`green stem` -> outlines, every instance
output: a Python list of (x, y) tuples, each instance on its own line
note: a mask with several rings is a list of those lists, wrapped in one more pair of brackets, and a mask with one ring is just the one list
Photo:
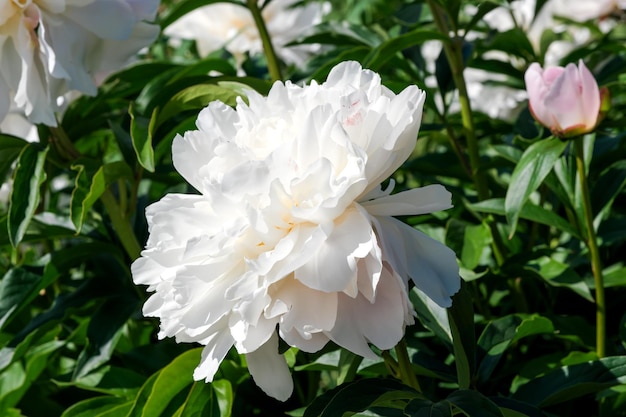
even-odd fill
[[(481, 164), (478, 140), (476, 135), (471, 106), (463, 73), (464, 69), (464, 63), (462, 53), (463, 38), (456, 35), (453, 39), (443, 42), (443, 49), (449, 64), (453, 79), (458, 92), (461, 111), (463, 130), (466, 137), (468, 155), (472, 179), (476, 188), (478, 200), (483, 201), (489, 198), (489, 187), (485, 173), (481, 168)], [(427, 0), (433, 16), (433, 20), (440, 33), (448, 36), (452, 28), (449, 27), (444, 10), (433, 0)], [(500, 237), (500, 234), (492, 218), (487, 218), (493, 238), (492, 249), (498, 265), (502, 265), (505, 259), (505, 247)]]
[(393, 357), (388, 350), (386, 350), (381, 352), (381, 354), (384, 360), (385, 365), (390, 374), (395, 377), (399, 379), (400, 377), (400, 372), (398, 366), (399, 366), (397, 362)]
[(598, 357), (603, 358), (606, 353), (606, 313), (604, 287), (602, 272), (602, 268), (595, 230), (593, 223), (593, 214), (588, 184), (585, 169), (584, 157), (583, 136), (574, 139), (577, 171), (581, 188), (583, 204), (583, 212), (586, 229), (585, 239), (590, 254), (592, 271), (595, 284), (596, 310), (596, 350)]
[(407, 385), (415, 389), (416, 391), (421, 392), (421, 388), (416, 376), (412, 369), (411, 362), (409, 357), (406, 342), (403, 338), (396, 346), (395, 348), (398, 359), (398, 370), (400, 375), (400, 379)]
[(280, 69), (280, 65), (268, 31), (256, 0), (247, 0), (247, 6), (251, 12), (259, 33), (262, 42), (270, 76), (273, 82), (282, 80), (282, 75)]
[[(449, 64), (454, 82), (458, 92), (463, 127), (467, 142), (467, 148), (470, 164), (472, 177), (478, 194), (478, 198), (481, 202), (489, 197), (489, 191), (486, 177), (480, 166), (480, 154), (473, 121), (471, 106), (463, 74), (464, 66), (462, 54), (462, 45), (463, 39), (457, 36), (447, 42), (443, 42), (443, 49)], [(445, 35), (450, 34), (450, 28), (447, 24), (445, 14), (441, 7), (436, 4), (434, 0), (427, 0), (433, 16), (434, 22), (440, 32)]]
[(121, 210), (117, 201), (109, 189), (106, 189), (100, 198), (110, 218), (112, 225), (126, 252), (132, 261), (140, 257), (141, 248), (137, 240), (130, 224), (124, 213)]

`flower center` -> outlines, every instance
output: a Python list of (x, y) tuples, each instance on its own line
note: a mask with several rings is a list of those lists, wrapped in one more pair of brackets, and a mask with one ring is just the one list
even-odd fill
[(40, 15), (38, 7), (33, 4), (33, 0), (0, 0), (0, 34), (11, 37), (15, 37), (19, 31), (20, 26), (24, 25), (28, 31), (30, 36), (30, 46), (34, 47), (38, 45), (36, 30), (40, 21)]
[(18, 7), (22, 9), (26, 9), (25, 8), (32, 3), (32, 0), (12, 0), (14, 4)]

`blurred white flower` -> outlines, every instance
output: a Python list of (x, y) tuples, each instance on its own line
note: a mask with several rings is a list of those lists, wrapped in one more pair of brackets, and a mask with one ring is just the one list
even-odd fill
[(439, 184), (392, 194), (393, 183), (383, 190), (381, 185), (412, 153), (419, 130), (425, 94), (413, 85), (396, 95), (381, 84), (380, 76), (353, 62), (344, 62), (333, 68), (326, 82), (302, 87), (276, 82), (266, 98), (249, 91), (249, 105), (239, 100), (236, 110), (216, 101), (200, 112), (196, 129), (174, 139), (173, 158), (176, 169), (200, 193), (196, 195), (170, 194), (146, 209), (150, 235), (141, 257), (131, 265), (135, 284), (145, 284), (153, 294), (142, 308), (145, 316), (160, 317), (160, 338), (175, 337), (178, 342), (197, 342), (206, 346), (193, 378), (211, 381), (232, 345), (246, 357), (251, 376), (267, 394), (284, 401), (291, 395), (293, 384), (286, 362), (277, 349), (279, 335), (287, 344), (312, 353), (331, 341), (362, 356), (373, 357), (369, 344), (389, 350), (403, 337), (405, 326), (413, 322), (413, 310), (407, 295), (409, 278), (417, 288), (441, 306), (448, 306), (460, 283), (455, 255), (449, 248), (391, 216), (423, 214), (452, 207), (450, 194)]
[[(251, 55), (261, 54), (263, 50), (261, 39), (251, 13), (242, 1), (241, 5), (230, 3), (218, 3), (200, 7), (185, 15), (166, 28), (164, 33), (174, 39), (186, 39), (195, 40), (199, 54), (204, 56), (223, 47), (233, 55), (241, 64), (247, 52)], [(303, 65), (310, 56), (319, 50), (319, 45), (301, 45), (287, 46), (288, 44), (309, 33), (315, 25), (319, 24), (327, 8), (327, 3), (312, 2), (302, 6), (293, 7), (300, 0), (273, 0), (261, 11), (277, 55), (288, 64)]]
[(626, 8), (626, 0), (550, 0), (548, 4), (551, 9), (552, 14), (558, 16), (565, 17), (572, 20), (581, 22), (601, 18), (609, 15), (615, 11)]
[[(501, 74), (470, 67), (466, 67), (463, 74), (465, 79), (468, 94), (473, 110), (486, 114), (491, 118), (503, 120), (511, 120), (517, 115), (521, 102), (527, 98), (525, 90), (513, 88), (507, 85), (507, 76)], [(426, 41), (422, 46), (421, 51), (426, 65), (425, 69), (428, 74), (425, 78), (425, 84), (431, 88), (437, 88), (437, 81), (435, 74), (437, 57), (442, 53), (442, 46), (440, 41)], [(454, 113), (461, 111), (457, 93), (455, 89), (449, 99), (447, 112)], [(489, 59), (508, 60), (508, 55), (497, 51), (490, 51)], [(439, 95), (435, 95), (435, 103), (440, 111), (444, 110), (443, 98)]]
[(118, 69), (140, 49), (153, 41), (158, 33), (158, 26), (141, 21), (154, 19), (159, 0), (93, 0), (87, 1), (65, 0), (0, 0), (0, 121), (8, 113), (13, 97), (14, 104), (25, 113), (31, 122), (56, 126), (54, 113), (58, 108), (56, 100), (70, 90), (75, 90), (91, 95), (96, 94), (96, 85), (93, 79), (98, 73)]

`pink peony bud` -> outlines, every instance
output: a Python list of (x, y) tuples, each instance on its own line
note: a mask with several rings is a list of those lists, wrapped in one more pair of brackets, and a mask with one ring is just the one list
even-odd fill
[(538, 63), (531, 64), (525, 74), (526, 87), (529, 98), (529, 106), (533, 117), (543, 125), (549, 128), (554, 135), (562, 137), (572, 137), (592, 131), (600, 121), (606, 90), (601, 92), (596, 81), (591, 73), (581, 60), (577, 66), (571, 63), (564, 67), (551, 67), (544, 70)]

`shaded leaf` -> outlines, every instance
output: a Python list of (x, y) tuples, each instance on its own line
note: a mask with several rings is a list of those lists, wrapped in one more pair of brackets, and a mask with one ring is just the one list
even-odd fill
[(478, 346), (481, 359), (477, 374), (479, 380), (485, 383), (489, 379), (498, 362), (510, 344), (525, 337), (537, 334), (554, 334), (554, 327), (549, 319), (536, 315), (526, 316), (519, 314), (515, 314), (493, 320), (488, 323), (478, 340)]
[(40, 198), (40, 187), (46, 177), (44, 170), (44, 166), (48, 149), (47, 147), (42, 149), (41, 145), (32, 143), (25, 146), (20, 153), (14, 173), (12, 190), (9, 199), (8, 224), (9, 237), (11, 242), (14, 247), (18, 245), (24, 236), (29, 223), (36, 211)]
[(353, 382), (341, 385), (317, 397), (307, 408), (303, 417), (342, 417), (366, 410), (369, 408), (391, 401), (405, 401), (420, 397), (420, 394), (411, 388), (395, 380), (389, 379), (375, 379), (363, 379)]
[(110, 359), (117, 341), (121, 335), (124, 325), (131, 315), (138, 308), (138, 301), (135, 297), (131, 297), (126, 295), (119, 295), (108, 298), (96, 311), (90, 319), (87, 331), (87, 343), (77, 360), (72, 379), (79, 379), (106, 362)]
[(466, 415), (470, 417), (476, 416), (485, 417), (504, 417), (498, 406), (489, 399), (481, 394), (477, 391), (464, 389), (466, 390), (458, 390), (449, 395), (446, 400), (453, 404), (456, 408), (460, 409)]
[(152, 145), (152, 128), (155, 119), (154, 117), (149, 119), (138, 114), (133, 105), (129, 106), (129, 113), (131, 117), (131, 127), (130, 131), (132, 142), (138, 161), (143, 168), (150, 172), (154, 172), (155, 167), (154, 156), (154, 151)]
[(532, 144), (523, 154), (520, 160), (513, 171), (510, 184), (505, 199), (505, 214), (511, 229), (510, 236), (514, 235), (520, 213), (531, 193), (537, 189), (549, 173), (556, 162), (567, 145), (567, 142), (564, 142), (554, 136), (553, 138), (538, 141)]
[(473, 307), (471, 297), (465, 283), (461, 281), (461, 288), (458, 293), (454, 295), (452, 305), (448, 310), (448, 315), (452, 334), (456, 369), (459, 387), (463, 389), (469, 388), (476, 365), (476, 350)]
[(37, 296), (39, 289), (39, 285), (42, 280), (42, 276), (29, 269), (19, 267), (11, 269), (5, 274), (0, 283), (0, 317), (2, 317), (2, 328), (4, 328), (19, 311), (26, 306)]
[(109, 186), (118, 180), (123, 179), (132, 179), (133, 175), (129, 166), (123, 161), (117, 161), (102, 165), (94, 172), (90, 172), (94, 169), (87, 168), (85, 164), (77, 164), (72, 166), (73, 169), (78, 171), (72, 196), (70, 207), (70, 216), (78, 234), (81, 231), (86, 215), (92, 207), (94, 203), (98, 200)]
[(127, 402), (125, 399), (111, 396), (102, 396), (100, 397), (91, 398), (79, 402), (71, 406), (63, 413), (61, 417), (86, 417), (101, 416), (106, 412), (119, 406)]
[(588, 285), (584, 279), (577, 274), (570, 266), (553, 258), (543, 256), (528, 265), (535, 273), (535, 268), (539, 268), (536, 272), (544, 281), (553, 286), (566, 287), (570, 289), (588, 301), (595, 302)]
[(435, 31), (418, 28), (418, 29), (408, 32), (388, 40), (375, 47), (368, 55), (365, 59), (364, 63), (364, 67), (369, 68), (375, 71), (379, 71), (395, 54), (413, 46), (422, 44), (428, 40), (435, 40), (447, 41), (449, 38)]
[(563, 367), (538, 378), (534, 379), (523, 385), (513, 394), (513, 398), (524, 401), (534, 405), (545, 406), (556, 404), (599, 391), (612, 386), (626, 383), (626, 357), (620, 356), (618, 357), (608, 357), (580, 364)]
[[(531, 202), (527, 201), (518, 214), (519, 218), (528, 220), (556, 228), (565, 232), (575, 237), (580, 238), (579, 232), (571, 224), (555, 213), (536, 205)], [(469, 205), (473, 209), (480, 212), (502, 215), (505, 215), (505, 200), (501, 198), (494, 198)]]
[(22, 150), (28, 143), (26, 140), (9, 135), (0, 133), (0, 181), (3, 181), (15, 160), (20, 154)]

